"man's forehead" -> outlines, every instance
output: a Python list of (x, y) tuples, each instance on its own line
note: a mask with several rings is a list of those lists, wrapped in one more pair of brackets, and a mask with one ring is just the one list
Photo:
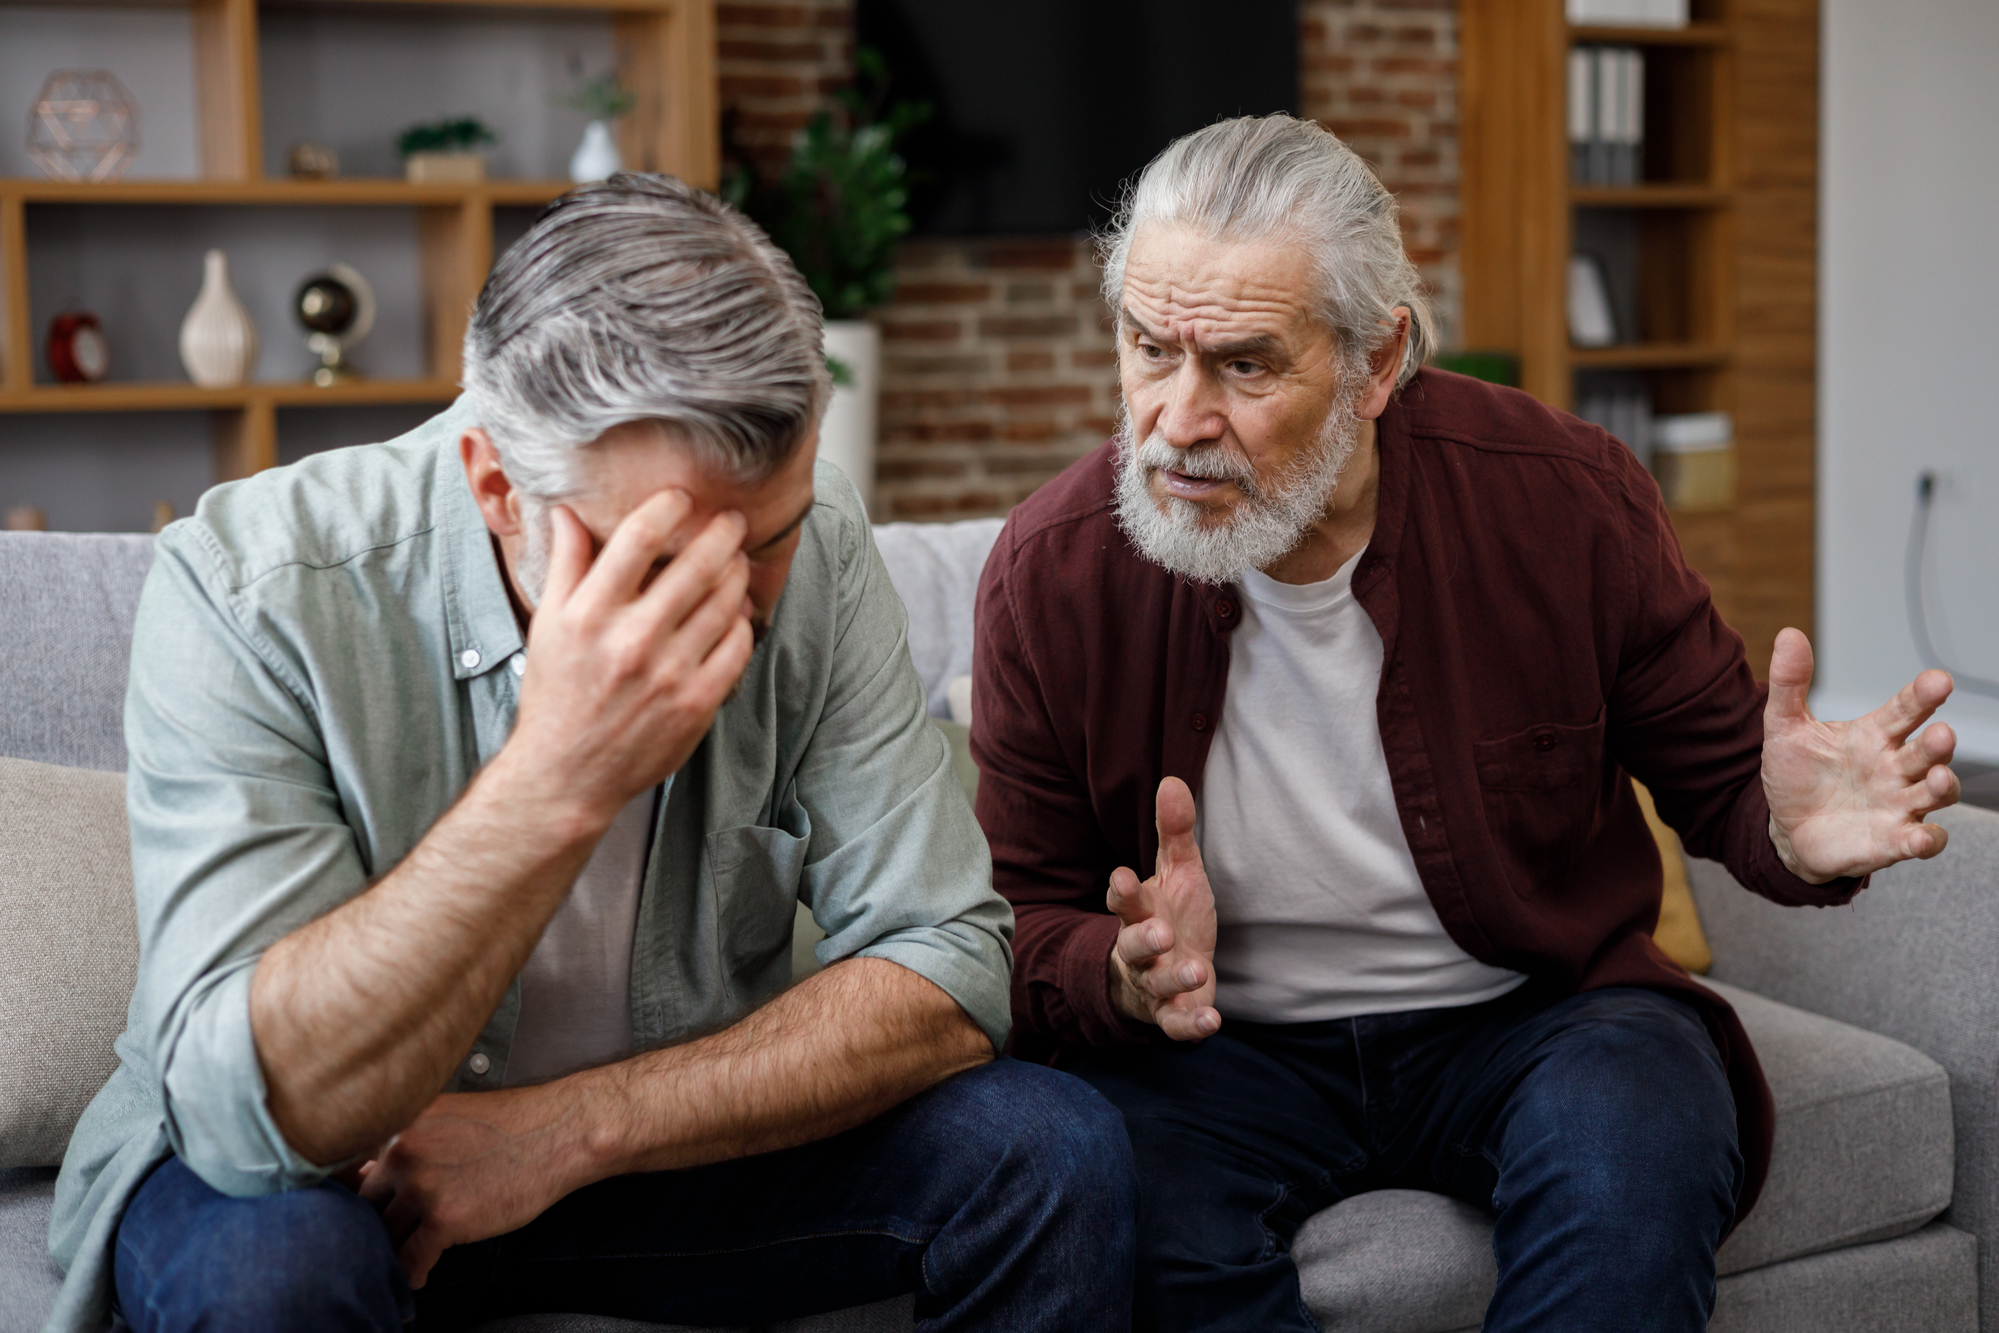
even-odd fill
[(1134, 239), (1125, 264), (1123, 299), (1128, 314), (1156, 335), (1204, 342), (1258, 333), (1281, 334), (1293, 332), (1309, 318), (1312, 297), (1310, 264), (1299, 248), (1272, 241), (1243, 242), (1219, 240), (1176, 228), (1141, 231)]

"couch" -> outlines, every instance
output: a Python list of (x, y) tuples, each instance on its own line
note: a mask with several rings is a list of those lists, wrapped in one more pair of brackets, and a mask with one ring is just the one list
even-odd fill
[[(1694, 862), (1690, 875), (1715, 958), (1710, 980), (1739, 1008), (1776, 1094), (1777, 1130), (1772, 1171), (1760, 1205), (1723, 1247), (1715, 1330), (1969, 1333), (1984, 1319), (1999, 1329), (1999, 1269), (1982, 1239), (1999, 1231), (1999, 814), (1963, 808), (1943, 814), (1952, 845), (1939, 861), (1895, 867), (1848, 908), (1784, 910), (1745, 893), (1715, 864)], [(146, 537), (0, 533), (0, 949), (8, 979), (0, 994), (0, 1137), (0, 1324), (0, 1331), (37, 1327), (60, 1281), (43, 1248), (54, 1174), (73, 1116), (109, 1070), (136, 957), (115, 775), (125, 765), (120, 720), (135, 600), (152, 552)], [(1417, 1191), (1388, 1191), (1352, 1198), (1309, 1219), (1293, 1244), (1308, 1303), (1324, 1327), (1366, 1333), (1448, 1333), (1477, 1327), (1494, 1282), (1489, 1219), (1469, 1205)], [(972, 593), (999, 524), (985, 522), (881, 527), (878, 544), (911, 613), (911, 650), (939, 718), (948, 715), (948, 682), (969, 670)], [(797, 1333), (885, 1333), (910, 1327), (909, 1299), (787, 1323)], [(538, 1316), (488, 1326), (520, 1333), (640, 1333), (653, 1327), (584, 1316)], [(88, 798), (98, 814), (66, 820)]]

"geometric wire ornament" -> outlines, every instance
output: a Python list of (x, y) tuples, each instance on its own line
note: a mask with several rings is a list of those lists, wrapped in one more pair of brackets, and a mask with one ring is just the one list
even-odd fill
[(62, 70), (50, 74), (29, 114), (27, 151), (52, 179), (97, 182), (116, 179), (128, 168), (140, 149), (138, 107), (121, 83), (108, 71)]

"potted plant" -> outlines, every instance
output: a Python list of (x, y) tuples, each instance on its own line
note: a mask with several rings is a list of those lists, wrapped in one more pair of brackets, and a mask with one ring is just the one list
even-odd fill
[(746, 166), (737, 166), (724, 181), (723, 196), (754, 219), (792, 259), (825, 308), (825, 351), (836, 389), (820, 428), (819, 455), (842, 469), (872, 504), (880, 359), (879, 329), (861, 316), (893, 295), (895, 247), (909, 229), (906, 163), (896, 150), (897, 141), (932, 114), (927, 102), (888, 103), (886, 65), (878, 52), (865, 48), (857, 52), (857, 82), (835, 95), (836, 107), (822, 112), (799, 134), (784, 170), (775, 180), (758, 181)]
[(404, 162), (407, 180), (419, 184), (466, 184), (484, 180), (486, 173), (483, 147), (498, 143), (498, 136), (476, 117), (464, 116), (411, 126), (398, 137), (397, 149)]
[(632, 109), (636, 101), (635, 94), (623, 87), (614, 72), (607, 72), (597, 77), (582, 81), (566, 100), (566, 105), (589, 116), (581, 142), (570, 160), (569, 171), (572, 182), (583, 183), (604, 179), (623, 169), (621, 154), (610, 131), (611, 124)]

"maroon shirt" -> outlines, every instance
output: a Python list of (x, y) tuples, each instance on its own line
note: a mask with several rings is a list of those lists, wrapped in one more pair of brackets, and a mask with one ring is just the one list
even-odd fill
[[(1745, 886), (1780, 903), (1830, 905), (1849, 900), (1865, 880), (1810, 886), (1786, 871), (1770, 843), (1760, 771), (1764, 693), (1748, 668), (1741, 638), (1717, 616), (1706, 581), (1687, 567), (1652, 478), (1627, 449), (1600, 430), (1518, 392), (1427, 369), (1394, 399), (1378, 422), (1379, 515), (1352, 589), (1384, 641), (1377, 720), (1402, 827), (1426, 891), (1451, 939), (1477, 960), (1579, 989), (1639, 985), (1686, 997), (1704, 1014), (1728, 1070), (1748, 1172), (1738, 1216), (1747, 1215), (1767, 1172), (1774, 1113), (1758, 1061), (1735, 1014), (1652, 943), (1662, 892), (1661, 862), (1626, 773), (1644, 782), (1692, 855), (1721, 860)], [(1155, 860), (1154, 792), (1164, 775), (1181, 776), (1198, 798), (1212, 730), (1221, 713), (1239, 593), (1190, 583), (1140, 556), (1115, 522), (1114, 448), (1106, 443), (1014, 509), (983, 571), (977, 608), (972, 749), (982, 771), (976, 811), (992, 846), (996, 884), (1018, 913), (1012, 997), (1017, 1051), (1043, 1057), (1064, 1045), (1115, 1046), (1155, 1039), (1157, 1030), (1123, 1020), (1111, 1005), (1106, 963), (1119, 925), (1104, 905), (1109, 873), (1122, 864), (1149, 876)]]

